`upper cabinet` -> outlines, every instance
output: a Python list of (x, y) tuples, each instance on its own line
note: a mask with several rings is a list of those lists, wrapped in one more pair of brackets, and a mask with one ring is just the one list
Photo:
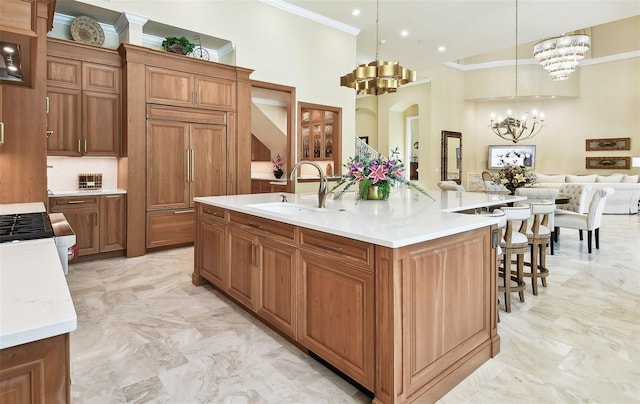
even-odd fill
[(299, 150), (298, 154), (299, 160), (305, 160), (320, 161), (330, 163), (339, 170), (341, 153), (340, 149), (341, 141), (341, 108), (300, 102), (298, 105), (299, 114), (298, 118), (299, 124)]
[(235, 110), (236, 100), (235, 82), (229, 80), (150, 66), (146, 67), (146, 101), (152, 103), (217, 110)]
[(121, 124), (121, 103), (120, 99), (121, 85), (120, 57), (116, 51), (50, 39), (48, 45), (47, 72), (48, 120), (47, 124), (48, 136), (48, 155), (77, 156), (87, 155), (102, 156), (118, 156), (120, 152)]

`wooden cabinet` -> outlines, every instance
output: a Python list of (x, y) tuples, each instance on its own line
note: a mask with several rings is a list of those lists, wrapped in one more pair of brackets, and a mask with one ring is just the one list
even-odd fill
[[(193, 198), (199, 196), (226, 195), (226, 128), (223, 114), (210, 112), (178, 111), (150, 106), (147, 113), (154, 119), (147, 119), (147, 182), (146, 205), (147, 215), (146, 246), (149, 248), (193, 242), (195, 235), (195, 216), (193, 212)], [(209, 124), (157, 119), (162, 116), (173, 118), (172, 113), (177, 117), (190, 118), (195, 121), (219, 122), (219, 124)]]
[(259, 290), (258, 285), (258, 245), (257, 236), (251, 233), (232, 227), (228, 229), (227, 253), (228, 261), (228, 275), (226, 292), (252, 311), (256, 311)]
[(123, 250), (126, 244), (126, 195), (120, 194), (116, 195), (94, 195), (67, 197), (50, 197), (50, 211), (63, 213), (71, 226), (75, 233), (79, 256), (84, 256), (103, 252)]
[(55, 197), (50, 199), (50, 212), (56, 212), (63, 213), (74, 231), (76, 238), (76, 244), (79, 256), (100, 253), (100, 227), (99, 196), (85, 196), (83, 197)]
[(126, 248), (126, 195), (122, 194), (106, 195), (100, 198), (100, 251), (102, 252), (122, 250)]
[(309, 160), (323, 162), (331, 162), (335, 168), (341, 167), (340, 155), (341, 135), (341, 108), (299, 102), (298, 104), (299, 116), (299, 149), (298, 156), (300, 160)]
[(156, 67), (148, 66), (146, 70), (146, 102), (151, 103), (218, 110), (234, 110), (236, 102), (236, 86), (234, 81)]
[(42, 403), (70, 403), (70, 392), (71, 388), (70, 367), (69, 333), (60, 335), (0, 350), (0, 402), (7, 404)]
[(197, 215), (198, 215), (196, 240), (195, 263), (195, 267), (199, 269), (199, 276), (203, 277), (214, 285), (223, 290), (226, 288), (225, 283), (226, 278), (225, 274), (226, 270), (225, 265), (225, 228), (225, 211), (222, 209), (200, 204), (198, 210)]
[(375, 350), (374, 337), (374, 303), (373, 248), (371, 244), (324, 233), (302, 229), (300, 247), (299, 310), (299, 342), (364, 386), (373, 391), (374, 387), (374, 354)]
[[(108, 156), (118, 156), (120, 152), (121, 124), (121, 112), (120, 91), (121, 74), (119, 65), (109, 65), (84, 61), (84, 58), (94, 58), (101, 55), (93, 55), (101, 50), (90, 49), (91, 53), (87, 55), (80, 53), (84, 48), (78, 50), (78, 45), (50, 39), (51, 49), (47, 61), (48, 129), (50, 135), (47, 142), (48, 155), (79, 156), (85, 155)], [(108, 53), (103, 56), (104, 62), (116, 62), (112, 60), (118, 54), (110, 50), (103, 50)]]

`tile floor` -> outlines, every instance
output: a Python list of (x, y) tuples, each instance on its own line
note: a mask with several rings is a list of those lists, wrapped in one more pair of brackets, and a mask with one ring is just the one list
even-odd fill
[[(208, 286), (196, 287), (191, 284), (194, 248), (188, 247), (159, 252), (132, 259), (117, 258), (71, 265), (68, 280), (78, 316), (78, 329), (71, 334), (72, 403), (370, 403), (368, 397), (290, 344)], [(586, 253), (586, 243), (578, 241), (577, 232), (564, 230), (554, 256), (547, 256), (551, 272), (547, 288), (541, 288), (539, 296), (533, 296), (528, 285), (525, 303), (513, 299), (512, 313), (502, 311), (498, 330), (501, 337), (501, 352), (444, 396), (440, 403), (638, 403), (640, 395), (640, 215), (605, 215), (601, 233), (601, 248), (590, 255)]]

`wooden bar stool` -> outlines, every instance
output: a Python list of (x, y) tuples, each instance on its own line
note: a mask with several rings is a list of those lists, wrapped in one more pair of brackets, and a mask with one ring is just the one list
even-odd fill
[[(541, 279), (543, 288), (547, 286), (546, 279), (549, 273), (546, 263), (546, 246), (551, 243), (551, 232), (549, 224), (550, 216), (554, 214), (555, 204), (550, 201), (542, 201), (538, 203), (531, 203), (531, 208), (532, 220), (529, 221), (525, 231), (528, 241), (529, 247), (531, 245), (530, 262), (525, 262), (525, 265), (531, 269), (523, 275), (531, 278), (533, 294), (538, 296), (538, 278)], [(519, 229), (522, 233), (523, 228)]]
[[(504, 291), (505, 301), (505, 311), (511, 312), (511, 292), (518, 292), (520, 301), (524, 303), (524, 291), (526, 286), (524, 280), (524, 255), (528, 246), (528, 240), (525, 234), (520, 233), (518, 224), (522, 223), (525, 227), (530, 217), (531, 208), (528, 206), (520, 206), (516, 207), (501, 207), (501, 211), (505, 213), (506, 224), (503, 236), (499, 243), (503, 254), (502, 265), (498, 272), (500, 278), (504, 278), (503, 286), (499, 287), (499, 291)], [(515, 271), (511, 269), (513, 261), (517, 264)], [(513, 255), (515, 255), (515, 261), (511, 260)]]
[[(497, 226), (498, 234), (498, 240), (501, 240), (503, 236), (503, 232), (506, 225), (506, 216), (504, 212), (498, 209), (496, 209), (491, 213), (482, 214), (487, 216), (496, 217), (499, 221)], [(499, 270), (503, 256), (503, 251), (499, 244), (496, 249), (496, 268), (498, 268), (498, 272), (499, 274)], [(497, 320), (499, 323), (500, 319), (499, 312), (500, 301), (498, 298), (497, 302), (496, 311)], [(499, 282), (500, 276), (498, 275), (498, 292), (504, 291), (504, 288), (499, 286)]]

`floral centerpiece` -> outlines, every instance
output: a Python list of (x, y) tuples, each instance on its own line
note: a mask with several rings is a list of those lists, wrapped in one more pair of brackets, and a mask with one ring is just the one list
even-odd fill
[(529, 185), (535, 184), (535, 175), (525, 167), (515, 164), (505, 164), (503, 168), (498, 171), (497, 173), (492, 175), (493, 184), (503, 184), (513, 195), (515, 189)]
[(362, 155), (350, 158), (348, 162), (343, 166), (348, 169), (331, 191), (331, 192), (344, 185), (344, 187), (335, 197), (339, 197), (351, 187), (355, 184), (358, 186), (358, 194), (357, 199), (368, 199), (387, 200), (393, 187), (397, 184), (406, 184), (434, 200), (436, 200), (418, 185), (409, 181), (404, 175), (404, 165), (398, 157), (399, 153), (397, 147), (391, 154), (390, 159), (380, 154), (374, 155), (370, 153), (366, 153)]
[(284, 161), (280, 154), (278, 154), (275, 158), (271, 160), (273, 165), (273, 171), (275, 178), (280, 179), (283, 175), (284, 171), (283, 170)]

